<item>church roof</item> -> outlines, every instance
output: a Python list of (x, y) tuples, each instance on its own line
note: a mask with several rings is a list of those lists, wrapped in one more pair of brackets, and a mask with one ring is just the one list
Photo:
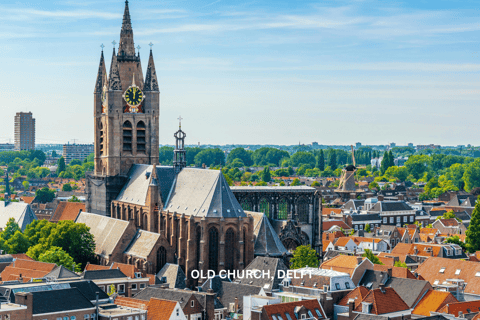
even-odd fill
[[(167, 203), (163, 209), (189, 215), (205, 217), (223, 217), (227, 218), (238, 217), (246, 217), (244, 211), (233, 194), (221, 171), (192, 168), (184, 168), (177, 176), (173, 186)], [(160, 178), (160, 185), (163, 180)]]
[(113, 253), (118, 243), (124, 234), (129, 224), (129, 222), (100, 215), (86, 212), (81, 212), (78, 216), (75, 222), (79, 223), (83, 223), (89, 227), (90, 227), (90, 232), (94, 237), (95, 245), (96, 243), (95, 253), (101, 255), (107, 256)]
[[(153, 166), (151, 165), (137, 164), (132, 166), (128, 174), (129, 179), (128, 181), (121, 191), (116, 200), (137, 205), (145, 205), (148, 188), (151, 182)], [(163, 203), (165, 203), (175, 178), (175, 173), (173, 167), (167, 166), (156, 166), (160, 195)]]
[(167, 262), (157, 274), (156, 276), (160, 279), (164, 276), (166, 281), (165, 283), (169, 284), (169, 288), (173, 288), (184, 289), (185, 287), (185, 281), (186, 277), (185, 274), (179, 265), (168, 263)]
[(284, 254), (288, 254), (288, 250), (286, 249), (264, 213), (250, 212), (246, 213), (253, 215), (255, 224), (254, 229), (255, 240), (254, 251), (256, 256), (281, 256)]
[(0, 228), (5, 229), (7, 223), (10, 218), (14, 218), (17, 223), (22, 231), (24, 231), (27, 225), (37, 219), (36, 215), (31, 208), (29, 204), (16, 202), (10, 202), (6, 203), (5, 201), (0, 201)]
[(125, 252), (125, 254), (141, 258), (147, 259), (157, 242), (160, 237), (160, 234), (146, 231), (142, 230), (138, 230), (137, 233), (129, 246)]

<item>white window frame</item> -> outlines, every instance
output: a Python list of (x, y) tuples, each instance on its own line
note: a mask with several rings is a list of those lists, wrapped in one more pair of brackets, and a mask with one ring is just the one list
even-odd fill
[(137, 290), (137, 284), (136, 283), (132, 283), (132, 290)]

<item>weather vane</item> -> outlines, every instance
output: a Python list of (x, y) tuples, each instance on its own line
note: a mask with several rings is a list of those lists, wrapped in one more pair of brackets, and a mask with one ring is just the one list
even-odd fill
[(114, 47), (114, 49), (116, 44), (117, 44), (115, 40), (113, 41), (112, 42), (112, 43)]
[(179, 121), (179, 128), (181, 128), (181, 122), (183, 119), (180, 115), (178, 119)]

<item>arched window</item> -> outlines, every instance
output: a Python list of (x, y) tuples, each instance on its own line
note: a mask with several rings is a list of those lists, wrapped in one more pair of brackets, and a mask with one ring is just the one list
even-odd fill
[(263, 197), (259, 203), (259, 211), (263, 213), (268, 217), (270, 217), (270, 205), (268, 201), (264, 198)]
[(199, 269), (199, 265), (201, 253), (201, 245), (200, 247), (201, 239), (201, 229), (202, 228), (198, 227), (196, 229), (196, 256), (195, 265), (197, 270)]
[(216, 273), (218, 272), (218, 255), (219, 243), (218, 230), (214, 227), (212, 227), (209, 231), (209, 263), (208, 268)]
[(229, 228), (226, 233), (225, 238), (225, 269), (228, 270), (232, 270), (234, 269), (235, 261), (235, 254), (236, 250), (235, 245), (235, 233), (233, 229)]
[(245, 267), (247, 264), (246, 260), (247, 252), (247, 244), (246, 246), (247, 241), (246, 236), (247, 234), (245, 226), (243, 229), (243, 262)]
[(286, 199), (281, 199), (278, 205), (278, 215), (277, 219), (280, 220), (287, 220), (288, 218), (288, 203)]
[(297, 203), (297, 213), (298, 221), (306, 223), (310, 222), (309, 221), (309, 206), (308, 202), (304, 199), (300, 199)]
[(251, 203), (246, 199), (243, 199), (241, 204), (241, 208), (242, 206), (243, 210), (249, 211), (253, 210), (252, 209)]
[(131, 122), (127, 120), (127, 121), (124, 122), (123, 127), (123, 151), (131, 152), (132, 150), (132, 126)]
[(140, 153), (146, 153), (146, 127), (144, 122), (143, 121), (139, 121), (141, 122), (138, 122), (136, 130), (137, 134), (137, 152)]
[(104, 123), (100, 122), (100, 155), (101, 157), (104, 153), (104, 135), (103, 124)]
[(157, 274), (166, 263), (166, 249), (162, 246), (158, 249), (157, 254), (157, 265), (156, 272)]

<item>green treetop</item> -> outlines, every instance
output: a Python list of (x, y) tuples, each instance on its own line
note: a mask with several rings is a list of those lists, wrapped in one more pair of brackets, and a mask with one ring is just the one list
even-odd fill
[(302, 245), (297, 247), (294, 252), (291, 260), (290, 261), (291, 265), (291, 269), (297, 269), (305, 267), (313, 267), (315, 268), (319, 266), (319, 261), (317, 256), (316, 251), (309, 246)]

